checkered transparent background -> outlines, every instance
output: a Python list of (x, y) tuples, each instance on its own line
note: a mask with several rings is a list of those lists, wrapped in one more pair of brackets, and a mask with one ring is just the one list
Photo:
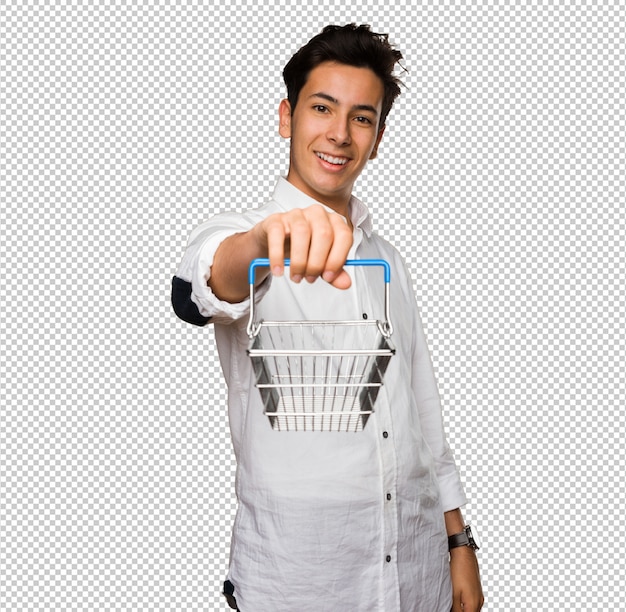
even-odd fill
[(286, 171), (288, 145), (277, 136), (276, 109), (283, 92), (280, 71), (291, 54), (327, 23), (366, 22), (387, 33), (406, 55), (407, 87), (392, 112), (380, 153), (356, 187), (374, 213), (377, 229), (400, 248), (411, 267), (444, 402), (445, 421), (471, 502), (464, 512), (482, 534), (481, 564), (488, 610), (623, 610), (625, 466), (625, 186), (626, 11), (620, 2), (380, 3), (318, 3), (305, 7), (293, 2), (35, 2), (0, 2), (0, 217), (1, 221), (0, 488), (0, 610), (225, 610), (219, 589), (226, 570), (233, 502), (234, 467), (225, 414), (226, 392), (220, 376), (211, 329), (194, 328), (176, 319), (169, 305), (170, 282), (192, 227), (217, 211), (255, 206), (268, 195), (278, 174)]

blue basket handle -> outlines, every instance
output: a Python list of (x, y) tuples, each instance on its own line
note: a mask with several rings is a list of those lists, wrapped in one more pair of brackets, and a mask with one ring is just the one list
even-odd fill
[[(384, 271), (385, 293), (385, 322), (379, 322), (379, 326), (382, 334), (387, 338), (392, 334), (393, 330), (389, 314), (389, 303), (390, 305), (389, 290), (391, 271), (390, 265), (385, 259), (350, 259), (345, 261), (344, 266), (378, 266), (383, 267)], [(247, 330), (249, 336), (254, 337), (258, 331), (258, 327), (255, 323), (254, 319), (255, 313), (255, 304), (254, 300), (255, 290), (255, 281), (256, 269), (260, 267), (269, 267), (270, 263), (268, 258), (256, 258), (249, 264), (248, 279), (250, 287), (250, 315)], [(285, 258), (284, 262), (285, 266), (290, 266), (290, 260)]]

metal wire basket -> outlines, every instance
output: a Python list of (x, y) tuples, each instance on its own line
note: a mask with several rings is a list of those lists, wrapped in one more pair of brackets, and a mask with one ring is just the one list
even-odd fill
[(250, 265), (249, 272), (251, 307), (247, 331), (251, 341), (248, 350), (256, 376), (256, 385), (260, 392), (264, 409), (273, 429), (281, 431), (361, 431), (372, 414), (388, 363), (395, 350), (390, 341), (392, 327), (389, 316), (389, 297), (390, 265), (383, 259), (348, 260), (345, 265), (360, 266), (383, 266), (385, 275), (385, 320), (327, 321), (255, 321), (254, 284), (256, 267), (269, 265), (269, 259), (254, 259)]

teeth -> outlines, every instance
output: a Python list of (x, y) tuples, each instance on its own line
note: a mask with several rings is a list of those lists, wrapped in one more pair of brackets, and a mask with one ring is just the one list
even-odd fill
[(344, 165), (346, 164), (348, 160), (344, 158), (340, 158), (334, 157), (321, 153), (317, 152), (317, 156), (321, 159), (329, 163), (337, 165)]

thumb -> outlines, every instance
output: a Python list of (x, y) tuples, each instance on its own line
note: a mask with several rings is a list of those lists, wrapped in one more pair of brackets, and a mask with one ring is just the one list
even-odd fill
[(455, 592), (453, 598), (451, 612), (463, 612), (464, 607), (462, 603), (461, 597), (461, 593), (459, 592)]

